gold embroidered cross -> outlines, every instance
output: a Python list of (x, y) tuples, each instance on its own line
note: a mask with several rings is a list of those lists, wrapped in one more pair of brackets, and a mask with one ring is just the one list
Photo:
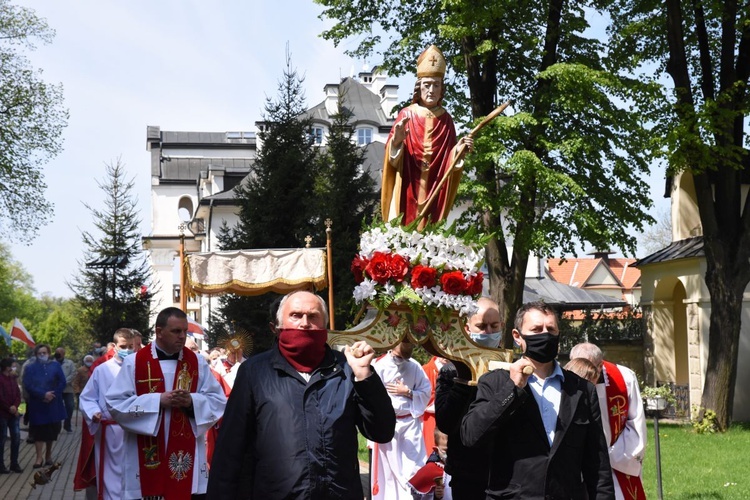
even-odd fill
[(147, 363), (148, 377), (147, 379), (139, 380), (135, 381), (138, 383), (148, 383), (148, 388), (150, 393), (156, 392), (156, 387), (151, 384), (153, 382), (160, 382), (164, 379), (160, 378), (152, 378), (151, 373), (151, 362)]
[(436, 55), (433, 54), (430, 60), (431, 66), (435, 67), (437, 63), (437, 59)]

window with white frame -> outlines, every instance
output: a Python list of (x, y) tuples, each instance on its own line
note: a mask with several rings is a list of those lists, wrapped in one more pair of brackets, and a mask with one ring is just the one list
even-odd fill
[(324, 131), (323, 127), (313, 127), (311, 131), (311, 135), (312, 141), (314, 145), (321, 145), (323, 141)]
[(368, 128), (358, 128), (357, 131), (357, 145), (362, 146), (366, 145), (372, 142), (372, 129)]

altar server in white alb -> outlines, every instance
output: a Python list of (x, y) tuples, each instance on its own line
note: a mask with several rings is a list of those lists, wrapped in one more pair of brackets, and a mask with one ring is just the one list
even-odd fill
[(616, 500), (642, 500), (646, 498), (641, 478), (642, 466), (646, 446), (647, 430), (643, 406), (636, 374), (628, 368), (604, 360), (602, 351), (596, 345), (589, 343), (582, 343), (571, 348), (570, 359), (581, 358), (587, 359), (596, 366), (599, 372), (599, 380), (596, 386), (602, 417), (602, 424), (606, 440), (609, 446), (609, 458), (612, 469)]
[(155, 320), (155, 340), (124, 361), (122, 369), (106, 394), (106, 402), (113, 417), (125, 430), (125, 460), (123, 465), (124, 483), (123, 499), (132, 499), (159, 495), (166, 500), (181, 500), (205, 493), (208, 479), (208, 468), (206, 463), (205, 434), (222, 416), (226, 402), (223, 391), (203, 358), (184, 347), (188, 325), (186, 314), (177, 308), (170, 307), (161, 311)]
[(431, 397), (431, 385), (420, 364), (411, 358), (414, 345), (407, 341), (403, 341), (386, 354), (377, 359), (372, 366), (385, 385), (396, 413), (396, 427), (394, 437), (390, 443), (380, 444), (370, 444), (373, 448), (373, 458), (371, 480), (371, 488), (372, 498), (376, 500), (385, 499), (389, 500), (412, 499), (411, 489), (408, 482), (425, 463), (427, 457), (422, 429), (422, 418)]
[(88, 431), (94, 438), (94, 445), (98, 498), (118, 500), (122, 497), (122, 466), (124, 459), (124, 431), (112, 418), (105, 401), (105, 394), (114, 381), (121, 369), (124, 359), (133, 353), (133, 334), (130, 329), (122, 328), (115, 332), (113, 337), (116, 355), (96, 368), (90, 377), (80, 395), (79, 408), (86, 422)]

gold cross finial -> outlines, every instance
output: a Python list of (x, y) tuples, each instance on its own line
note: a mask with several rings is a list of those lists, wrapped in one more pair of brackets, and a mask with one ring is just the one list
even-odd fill
[(312, 238), (310, 235), (308, 235), (304, 238), (306, 243), (305, 249), (306, 248), (310, 248), (311, 244)]

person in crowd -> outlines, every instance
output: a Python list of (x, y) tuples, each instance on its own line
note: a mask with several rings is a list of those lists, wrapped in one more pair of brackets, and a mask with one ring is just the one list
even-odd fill
[[(14, 373), (13, 358), (0, 359), (0, 474), (5, 474), (10, 472), (23, 473), (19, 463), (20, 433), (20, 421), (19, 406), (21, 402), (21, 393), (17, 381), (17, 377)], [(10, 436), (10, 459), (9, 468), (6, 468), (4, 460), (5, 442), (8, 435)]]
[(94, 437), (96, 484), (100, 499), (119, 500), (122, 496), (122, 467), (124, 460), (124, 431), (112, 418), (106, 405), (105, 394), (114, 381), (122, 366), (124, 359), (133, 353), (133, 334), (130, 329), (120, 328), (113, 334), (116, 356), (94, 370), (80, 397), (80, 409), (85, 420), (88, 433)]
[(452, 362), (444, 358), (436, 356), (432, 356), (430, 360), (422, 366), (431, 386), (431, 394), (430, 399), (423, 415), (423, 434), (426, 452), (429, 457), (432, 454), (435, 443), (434, 439), (436, 427), (435, 416), (435, 392), (438, 375), (440, 371), (444, 366), (453, 365)]
[(592, 362), (587, 359), (579, 357), (571, 359), (563, 368), (572, 372), (593, 384), (597, 384), (599, 377), (599, 373), (597, 367)]
[[(450, 487), (455, 497), (464, 500), (482, 500), (487, 497), (485, 492), (489, 471), (489, 450), (488, 443), (480, 443), (477, 447), (469, 448), (461, 443), (460, 430), (461, 420), (466, 414), (470, 405), (476, 397), (477, 387), (469, 384), (467, 380), (457, 379), (457, 371), (454, 366), (445, 366), (437, 377), (436, 392), (436, 422), (439, 429), (448, 435), (448, 450), (446, 464), (446, 471), (451, 477)], [(501, 340), (501, 333), (503, 326), (497, 302), (484, 297), (477, 301), (478, 311), (468, 319), (465, 326), (465, 333), (474, 342), (483, 347), (497, 348)]]
[(339, 353), (327, 345), (327, 308), (322, 298), (309, 292), (297, 291), (286, 295), (281, 301), (276, 318), (279, 339), (270, 350), (252, 356), (240, 366), (227, 406), (212, 464), (207, 497), (225, 500), (238, 498), (363, 499), (357, 455), (358, 446), (357, 429), (367, 438), (379, 442), (388, 442), (394, 436), (395, 416), (385, 387), (370, 365), (375, 351), (366, 342), (356, 342)]
[(66, 379), (66, 386), (63, 392), (63, 401), (67, 415), (63, 425), (65, 432), (72, 432), (71, 422), (75, 408), (75, 401), (73, 383), (76, 373), (76, 368), (74, 362), (65, 357), (66, 351), (64, 347), (59, 347), (55, 350), (54, 359), (60, 364)]
[[(444, 77), (446, 69), (446, 61), (441, 51), (432, 44), (417, 59), (417, 79), (411, 105), (401, 110), (397, 117), (387, 140), (382, 177), (381, 204), (383, 220), (388, 221), (403, 215), (402, 224), (407, 225), (416, 219), (422, 210), (427, 210), (425, 217), (435, 223), (446, 218), (454, 202), (462, 171), (462, 161), (454, 162), (458, 145), (473, 148), (473, 139), (467, 135), (457, 143), (455, 127), (450, 115), (441, 105), (444, 94)], [(436, 198), (430, 206), (426, 207), (427, 201), (433, 194)], [(441, 185), (441, 180), (447, 175), (448, 181)], [(428, 221), (424, 220), (420, 224), (420, 229)]]
[(205, 432), (223, 416), (226, 399), (223, 392), (204, 359), (185, 347), (188, 324), (187, 315), (178, 308), (168, 307), (157, 315), (155, 323), (155, 339), (133, 355), (125, 357), (119, 373), (105, 395), (106, 404), (112, 417), (125, 431), (123, 471), (123, 499), (133, 499), (148, 496), (162, 496), (182, 499), (205, 494), (208, 477), (205, 446)]
[(590, 343), (582, 343), (573, 347), (570, 353), (571, 363), (584, 358), (593, 364), (596, 370), (594, 381), (603, 418), (602, 423), (606, 441), (609, 446), (609, 459), (612, 469), (616, 499), (645, 500), (645, 493), (641, 479), (642, 465), (646, 446), (647, 430), (644, 410), (636, 374), (627, 367), (604, 360), (603, 354), (599, 347)]
[[(31, 350), (31, 354), (28, 359), (25, 360), (21, 366), (19, 378), (19, 384), (21, 388), (22, 396), (23, 401), (27, 403), (25, 412), (22, 419), (23, 425), (28, 426), (30, 417), (30, 406), (28, 403), (30, 397), (23, 384), (23, 378), (27, 367), (36, 361), (36, 357), (33, 350)], [(29, 445), (34, 443), (33, 436), (29, 430), (26, 441)]]
[(62, 395), (67, 382), (60, 364), (50, 359), (50, 347), (45, 344), (36, 344), (34, 351), (37, 360), (27, 366), (23, 378), (23, 386), (30, 396), (26, 406), (30, 408), (30, 433), (34, 439), (36, 455), (36, 460), (33, 467), (38, 469), (44, 465), (52, 465), (52, 448), (62, 428), (62, 423), (67, 417)]
[(411, 492), (407, 482), (425, 463), (427, 457), (422, 430), (422, 417), (431, 395), (431, 387), (428, 379), (419, 363), (411, 357), (415, 345), (404, 340), (373, 363), (373, 368), (385, 385), (396, 415), (396, 424), (395, 435), (389, 443), (373, 444), (373, 462), (371, 482), (372, 499), (411, 499)]
[(559, 331), (557, 314), (544, 302), (525, 303), (517, 312), (512, 334), (523, 353), (522, 357), (510, 365), (509, 370), (494, 370), (479, 378), (476, 398), (461, 423), (461, 437), (464, 445), (472, 447), (489, 440), (491, 448), (490, 470), (486, 493), (488, 498), (566, 498), (613, 499), (614, 490), (596, 391), (592, 385), (573, 373), (562, 369), (556, 360), (559, 347)]
[(134, 352), (138, 352), (143, 346), (142, 341), (142, 335), (138, 330), (132, 329), (131, 330), (133, 334), (133, 348)]
[(99, 366), (104, 363), (113, 358), (116, 354), (115, 349), (115, 345), (113, 342), (109, 342), (105, 348), (101, 348), (101, 353), (94, 361), (90, 368), (90, 374)]
[(80, 394), (85, 386), (90, 376), (90, 368), (94, 361), (94, 357), (91, 355), (84, 356), (82, 365), (76, 369), (76, 374), (73, 380), (72, 384), (74, 389), (74, 393), (80, 397)]
[(436, 428), (434, 431), (433, 441), (435, 445), (431, 452), (426, 464), (409, 480), (409, 484), (412, 490), (412, 495), (415, 500), (452, 500), (453, 496), (450, 484), (451, 478), (445, 469), (447, 457), (448, 436)]
[(221, 375), (226, 383), (232, 388), (234, 384), (239, 367), (246, 359), (244, 356), (242, 349), (233, 349), (227, 346), (226, 351), (226, 355), (220, 358), (218, 362), (214, 365), (214, 369)]

